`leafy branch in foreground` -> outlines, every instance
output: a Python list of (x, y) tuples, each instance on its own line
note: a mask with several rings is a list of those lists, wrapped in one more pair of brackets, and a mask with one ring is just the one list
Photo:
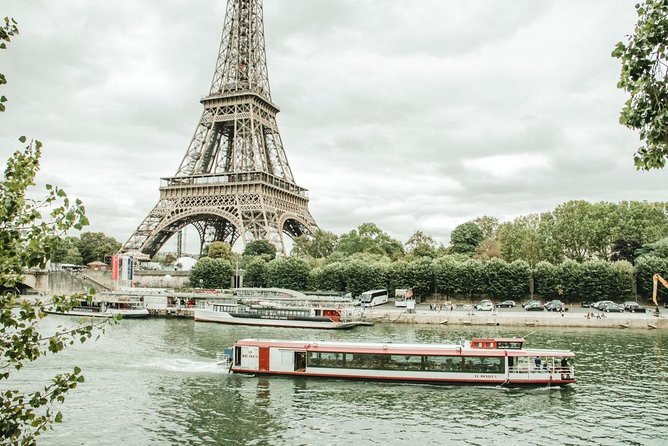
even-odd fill
[(643, 143), (634, 156), (635, 165), (639, 169), (647, 170), (664, 168), (668, 155), (668, 87), (666, 83), (668, 71), (668, 0), (646, 0), (645, 2), (636, 4), (638, 19), (634, 32), (627, 43), (619, 42), (612, 53), (613, 57), (620, 59), (622, 63), (622, 71), (618, 86), (631, 94), (620, 114), (620, 123), (632, 129), (639, 131), (640, 139)]
[[(19, 141), (27, 146), (14, 152), (8, 160), (0, 186), (0, 388), (0, 444), (34, 445), (38, 435), (62, 419), (62, 414), (54, 409), (54, 405), (64, 402), (67, 393), (84, 380), (81, 369), (75, 366), (71, 372), (58, 374), (38, 390), (28, 391), (11, 388), (14, 374), (19, 373), (26, 364), (46, 355), (58, 353), (69, 345), (85, 342), (104, 329), (109, 320), (94, 324), (84, 323), (72, 328), (59, 327), (55, 333), (46, 336), (41, 333), (39, 321), (45, 317), (46, 304), (40, 301), (33, 302), (19, 301), (18, 286), (23, 280), (24, 271), (31, 268), (44, 268), (56, 249), (60, 238), (72, 229), (80, 229), (89, 224), (81, 200), (71, 201), (62, 189), (47, 185), (45, 197), (38, 199), (28, 197), (28, 189), (35, 185), (35, 176), (39, 170), (42, 144), (38, 141), (27, 142), (27, 138), (20, 136)], [(92, 296), (88, 294), (53, 298), (49, 304), (57, 311), (67, 311), (84, 299), (91, 300)], [(4, 49), (12, 36), (19, 33), (14, 19), (5, 18), (0, 30), (0, 49)], [(6, 99), (3, 95), (0, 99), (0, 112), (4, 112)], [(6, 83), (6, 78), (0, 74), (0, 85)]]

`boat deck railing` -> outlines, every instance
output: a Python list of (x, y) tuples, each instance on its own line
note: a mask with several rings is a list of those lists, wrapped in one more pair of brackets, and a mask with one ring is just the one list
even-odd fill
[(520, 373), (518, 374), (536, 373), (569, 374), (574, 375), (574, 367), (570, 366), (565, 367), (559, 366), (551, 367), (553, 366), (548, 366), (548, 367), (532, 365), (528, 367), (524, 366), (517, 366), (509, 367), (509, 373)]

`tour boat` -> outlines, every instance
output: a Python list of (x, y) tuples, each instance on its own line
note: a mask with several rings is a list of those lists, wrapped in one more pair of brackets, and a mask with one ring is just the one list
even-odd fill
[(352, 317), (352, 310), (344, 306), (340, 308), (308, 306), (285, 306), (267, 303), (256, 305), (248, 305), (242, 304), (206, 302), (204, 307), (194, 309), (194, 321), (223, 323), (228, 324), (281, 327), (304, 328), (335, 329), (351, 328), (360, 325), (373, 325), (369, 322), (356, 320)]
[(476, 339), (458, 344), (409, 344), (268, 340), (245, 339), (237, 341), (227, 353), (230, 357), (230, 370), (235, 373), (273, 375), (284, 375), (344, 379), (414, 382), (438, 384), (461, 384), (523, 386), (543, 386), (572, 384), (576, 382), (573, 364), (574, 353), (564, 350), (524, 349), (525, 340), (521, 338), (502, 339)]
[(71, 310), (63, 312), (57, 311), (52, 307), (47, 307), (45, 310), (46, 313), (70, 316), (86, 317), (109, 318), (120, 314), (123, 319), (130, 318), (144, 318), (149, 316), (149, 311), (143, 307), (142, 302), (122, 301), (97, 301), (89, 302), (83, 299), (78, 305), (74, 306)]

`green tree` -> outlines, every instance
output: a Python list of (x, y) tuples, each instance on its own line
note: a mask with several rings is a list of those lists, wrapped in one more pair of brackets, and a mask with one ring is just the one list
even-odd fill
[(422, 231), (416, 231), (408, 240), (405, 245), (406, 250), (408, 255), (412, 257), (425, 257), (432, 258), (436, 257), (437, 249), (436, 243), (432, 237), (427, 235)]
[(638, 149), (634, 157), (636, 168), (647, 170), (664, 168), (668, 154), (668, 88), (667, 82), (668, 66), (668, 0), (646, 0), (635, 5), (638, 19), (633, 33), (627, 43), (618, 42), (611, 55), (621, 60), (622, 68), (618, 87), (628, 92), (630, 96), (621, 112), (620, 123), (628, 128), (639, 131), (639, 135), (643, 145)]
[(457, 294), (462, 294), (469, 297), (473, 297), (484, 293), (485, 286), (485, 282), (482, 262), (473, 259), (469, 259), (464, 262), (456, 262), (455, 286)]
[(334, 262), (325, 265), (319, 268), (314, 269), (315, 281), (314, 286), (316, 290), (327, 291), (345, 291), (344, 266), (341, 262)]
[(200, 287), (208, 289), (221, 289), (230, 287), (232, 272), (232, 265), (228, 260), (208, 257), (204, 257), (199, 259), (191, 271), (190, 278), (190, 284), (194, 287)]
[(344, 264), (343, 275), (346, 285), (346, 290), (355, 296), (372, 289), (383, 289), (388, 286), (389, 278), (389, 263), (380, 261), (373, 261), (370, 257), (361, 256), (352, 258)]
[(484, 287), (485, 293), (497, 298), (504, 299), (518, 299), (528, 292), (531, 274), (531, 270), (528, 264), (524, 261), (518, 260), (510, 264), (500, 259), (491, 259), (490, 261), (483, 263), (482, 268), (485, 282)]
[(413, 290), (415, 296), (422, 298), (429, 296), (434, 293), (435, 283), (435, 278), (432, 258), (424, 257), (409, 262), (406, 269), (406, 278)]
[(451, 246), (451, 251), (455, 253), (473, 254), (480, 243), (484, 238), (483, 232), (478, 225), (473, 222), (467, 222), (458, 226), (452, 231), (450, 244)]
[(270, 260), (275, 258), (277, 251), (275, 246), (266, 240), (255, 240), (246, 244), (243, 253), (244, 256), (266, 256)]
[[(643, 298), (644, 302), (649, 303), (653, 293), (653, 282), (652, 278), (654, 274), (659, 274), (664, 278), (668, 278), (668, 258), (664, 258), (652, 256), (643, 256), (638, 258), (635, 265), (637, 289), (639, 295)], [(658, 290), (658, 302), (668, 302), (668, 289), (659, 285)]]
[[(60, 241), (70, 229), (80, 229), (88, 224), (83, 205), (79, 200), (71, 201), (62, 189), (47, 184), (45, 196), (37, 201), (28, 197), (28, 189), (35, 184), (35, 177), (39, 169), (42, 144), (38, 141), (31, 141), (22, 150), (18, 150), (8, 159), (0, 190), (0, 290), (0, 351), (0, 444), (33, 445), (40, 434), (62, 420), (62, 413), (53, 407), (63, 402), (68, 392), (84, 381), (81, 369), (75, 366), (72, 372), (59, 373), (46, 383), (29, 381), (20, 390), (15, 387), (23, 367), (41, 357), (60, 352), (67, 345), (87, 341), (95, 332), (95, 326), (88, 323), (44, 337), (40, 331), (39, 320), (45, 317), (45, 304), (39, 300), (33, 304), (17, 301), (16, 286), (23, 281), (23, 272), (29, 268), (43, 268), (55, 254)], [(15, 21), (6, 17), (0, 29), (0, 49), (5, 49), (7, 44), (18, 32)], [(58, 297), (53, 298), (51, 304), (61, 311), (71, 309), (77, 301), (86, 296)], [(4, 111), (6, 99), (3, 95), (0, 99), (0, 112)], [(0, 74), (0, 84), (6, 84), (6, 78)], [(20, 144), (26, 144), (27, 138), (19, 137)]]
[(83, 263), (87, 264), (94, 261), (108, 261), (110, 257), (118, 252), (121, 247), (121, 244), (113, 238), (107, 236), (101, 232), (87, 232), (81, 234), (79, 238), (78, 247), (80, 253), (83, 259)]
[(496, 239), (498, 229), (500, 225), (498, 220), (496, 217), (488, 216), (484, 216), (474, 219), (473, 221), (481, 230), (483, 234), (483, 239)]
[(501, 258), (501, 246), (500, 242), (492, 238), (488, 238), (481, 241), (479, 245), (477, 246), (475, 251), (474, 258), (480, 260), (484, 261), (489, 260), (495, 258)]
[(398, 241), (392, 238), (373, 223), (364, 223), (354, 230), (342, 235), (339, 239), (337, 250), (349, 256), (358, 253), (374, 254), (387, 256), (393, 259), (397, 259), (403, 255), (404, 251), (402, 244)]
[(442, 293), (446, 295), (446, 297), (450, 297), (456, 294), (458, 291), (457, 283), (458, 284), (458, 262), (450, 256), (446, 257), (441, 257), (436, 260), (434, 264), (435, 289), (437, 293)]
[[(581, 264), (573, 260), (568, 259), (558, 265), (558, 270), (557, 274), (559, 278), (559, 282), (558, 286), (559, 294), (566, 302), (573, 302), (585, 298), (589, 299), (588, 293), (583, 289), (582, 282), (583, 268)], [(580, 294), (584, 291), (585, 294)]]
[(268, 272), (267, 274), (268, 286), (273, 287), (283, 288), (300, 291), (308, 289), (310, 274), (310, 267), (306, 261), (297, 257), (292, 256), (285, 258), (277, 258), (268, 263)]
[(207, 253), (207, 257), (215, 259), (223, 259), (233, 263), (235, 255), (234, 254), (231, 247), (228, 243), (220, 241), (213, 241), (208, 247)]
[(306, 236), (301, 236), (297, 237), (293, 240), (294, 244), (293, 246), (292, 255), (301, 256), (309, 256), (315, 259), (325, 258), (331, 255), (336, 249), (338, 242), (338, 236), (331, 232), (320, 230), (316, 230), (312, 237)]
[(540, 261), (535, 267), (533, 271), (534, 283), (534, 292), (547, 300), (558, 299), (562, 298), (563, 290), (563, 286), (559, 273), (560, 272), (559, 267), (551, 263), (544, 261)]
[(260, 288), (263, 287), (267, 287), (268, 281), (268, 269), (267, 262), (261, 257), (256, 256), (251, 258), (245, 265), (244, 270), (244, 286)]
[(668, 236), (667, 238), (663, 238), (653, 243), (649, 243), (642, 246), (637, 250), (637, 256), (652, 256), (657, 257), (664, 258), (668, 259)]

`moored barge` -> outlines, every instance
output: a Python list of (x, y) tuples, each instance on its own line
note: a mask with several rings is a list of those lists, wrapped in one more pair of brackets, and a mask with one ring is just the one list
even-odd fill
[(574, 353), (562, 350), (525, 349), (523, 338), (498, 339), (476, 339), (458, 344), (411, 344), (265, 340), (246, 339), (237, 341), (231, 351), (231, 371), (235, 373), (295, 376), (346, 379), (428, 383), (439, 384), (466, 384), (520, 386), (539, 386), (572, 384), (576, 382), (573, 363)]
[(195, 309), (194, 316), (195, 321), (240, 325), (264, 326), (298, 328), (337, 329), (346, 329), (361, 325), (372, 325), (372, 323), (354, 318), (352, 314), (352, 307), (341, 306), (341, 308), (320, 307), (312, 306), (288, 306), (268, 304), (252, 305), (229, 303), (207, 303), (204, 307)]

